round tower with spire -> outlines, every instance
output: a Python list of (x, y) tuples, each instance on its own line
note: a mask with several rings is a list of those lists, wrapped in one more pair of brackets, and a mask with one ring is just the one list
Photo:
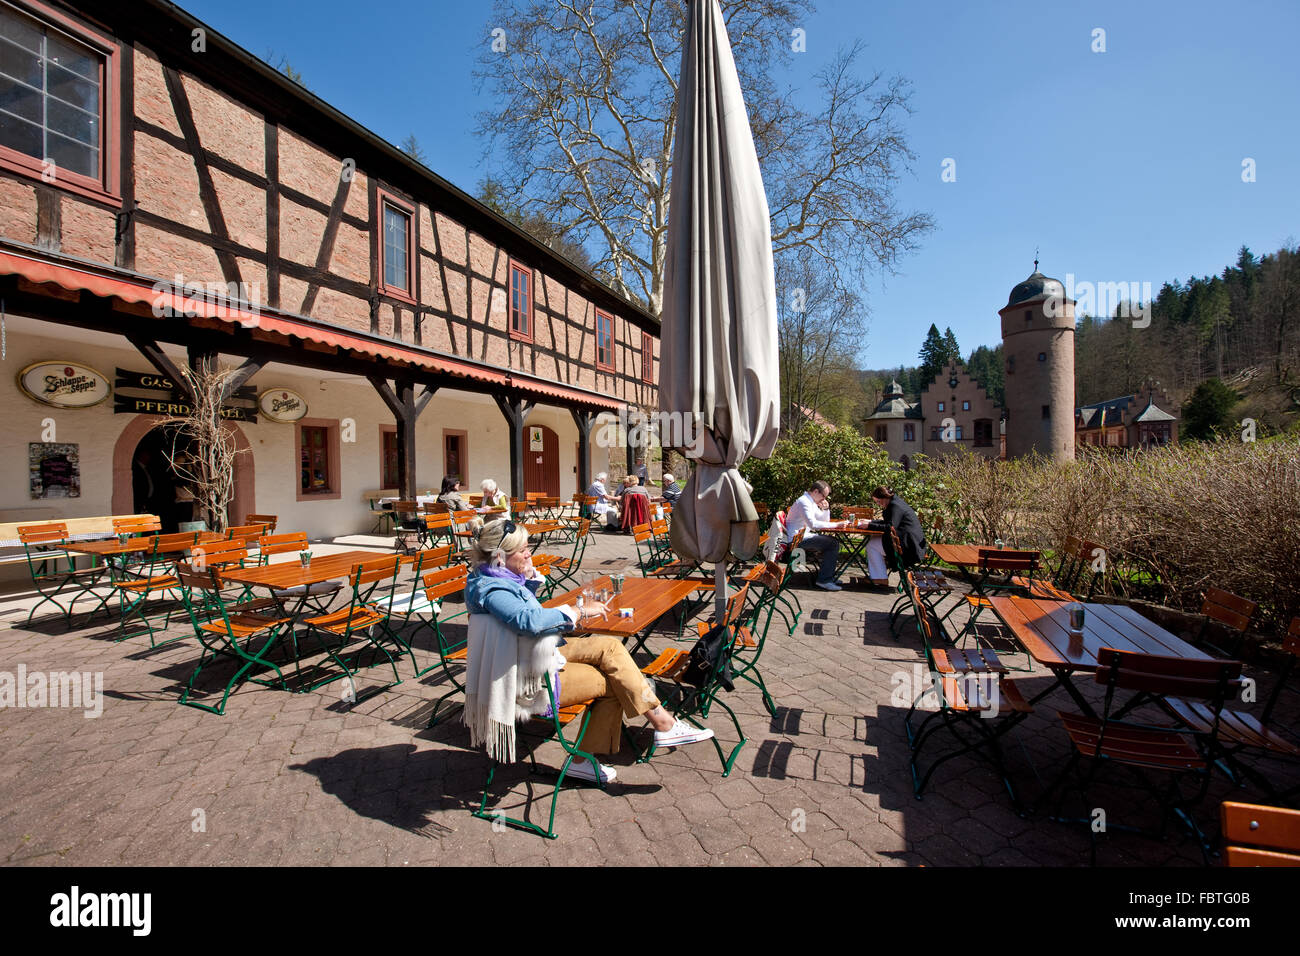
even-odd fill
[(1036, 258), (1032, 275), (1012, 288), (1006, 306), (1000, 309), (1005, 368), (1006, 452), (1008, 458), (1023, 456), (1035, 451), (1059, 461), (1075, 457), (1075, 384), (1074, 367), (1075, 301), (1068, 298), (1063, 283), (1040, 273)]

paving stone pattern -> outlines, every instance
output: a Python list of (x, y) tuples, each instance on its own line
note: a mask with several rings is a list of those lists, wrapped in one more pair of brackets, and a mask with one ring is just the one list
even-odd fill
[[(556, 841), (494, 826), (469, 814), (479, 797), (487, 763), (456, 718), (425, 729), (433, 702), (444, 691), (437, 671), (415, 680), (404, 660), (402, 684), (366, 698), (392, 671), (378, 665), (363, 672), (354, 706), (342, 700), (338, 683), (304, 695), (247, 684), (232, 694), (223, 717), (176, 704), (200, 651), (187, 622), (172, 625), (185, 639), (153, 651), (142, 637), (115, 643), (116, 620), (66, 628), (61, 617), (44, 613), (25, 625), (32, 599), (14, 595), (0, 603), (0, 670), (103, 672), (103, 716), (87, 719), (79, 709), (27, 708), (0, 710), (0, 860), (11, 865), (591, 865), (951, 865), (1062, 866), (1086, 864), (1090, 842), (1086, 830), (1014, 812), (999, 780), (985, 764), (967, 755), (941, 767), (922, 801), (913, 797), (900, 702), (921, 668), (920, 646), (910, 619), (896, 641), (885, 624), (893, 593), (860, 589), (831, 594), (797, 587), (805, 612), (792, 637), (775, 623), (761, 665), (780, 710), (771, 718), (755, 688), (743, 682), (729, 698), (749, 738), (730, 777), (723, 777), (712, 745), (696, 744), (636, 765), (629, 747), (612, 760), (619, 777), (606, 793), (580, 784), (560, 796)], [(1031, 803), (1068, 754), (1055, 709), (1071, 705), (1059, 689), (1004, 740), (1013, 778)], [(1124, 832), (1100, 839), (1098, 861), (1107, 865), (1201, 865), (1198, 847), (1173, 832), (1163, 843)], [(1157, 814), (1130, 790), (1098, 786), (1093, 799), (1113, 823), (1154, 824)], [(553, 770), (530, 777), (523, 764), (501, 770), (495, 792), (510, 815), (520, 815), (530, 790), (545, 792)], [(636, 569), (631, 539), (601, 534), (587, 551), (586, 570)], [(1198, 815), (1211, 828), (1224, 798), (1262, 800), (1261, 793), (1216, 780)], [(558, 768), (560, 749), (553, 741), (537, 750), (541, 768)], [(218, 691), (229, 673), (226, 663), (205, 672), (205, 686)], [(729, 742), (734, 730), (720, 713), (710, 723)], [(1030, 695), (1050, 678), (1024, 674)], [(1273, 675), (1255, 672), (1263, 701)]]

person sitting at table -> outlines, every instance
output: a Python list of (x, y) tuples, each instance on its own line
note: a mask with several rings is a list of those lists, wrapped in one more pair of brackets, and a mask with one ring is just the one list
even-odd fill
[(607, 473), (601, 472), (596, 475), (592, 485), (586, 490), (586, 495), (596, 499), (591, 507), (592, 511), (591, 517), (599, 527), (604, 527), (607, 522), (607, 516), (612, 513), (616, 515), (617, 510), (607, 489), (606, 484), (608, 477)]
[(618, 530), (626, 534), (631, 534), (635, 526), (648, 523), (650, 519), (650, 502), (648, 490), (645, 486), (639, 484), (636, 475), (627, 475), (623, 480), (623, 495), (618, 499), (619, 517)]
[(907, 569), (924, 562), (927, 546), (917, 514), (903, 498), (884, 486), (878, 486), (872, 493), (873, 502), (881, 512), (881, 518), (868, 523), (869, 529), (884, 531), (883, 535), (871, 538), (867, 543), (868, 571), (873, 583), (879, 586), (888, 586), (890, 568), (898, 566), (893, 551), (892, 536), (888, 533), (891, 527), (897, 531), (902, 549), (902, 566)]
[(789, 544), (801, 528), (806, 530), (800, 547), (810, 556), (819, 555), (819, 570), (814, 585), (820, 589), (828, 591), (838, 591), (843, 590), (836, 580), (836, 569), (841, 542), (832, 537), (815, 533), (822, 530), (840, 529), (847, 526), (847, 522), (831, 522), (828, 506), (831, 487), (826, 481), (817, 480), (810, 485), (806, 493), (791, 506), (787, 514), (783, 543)]
[(437, 501), (447, 504), (451, 512), (471, 510), (471, 506), (467, 499), (460, 494), (462, 486), (457, 475), (447, 475), (442, 479), (441, 490)]
[[(713, 738), (713, 730), (696, 728), (670, 714), (655, 697), (652, 686), (617, 637), (596, 635), (563, 638), (581, 621), (605, 616), (607, 609), (603, 603), (543, 608), (535, 592), (544, 579), (532, 564), (527, 531), (508, 519), (482, 524), (477, 518), (471, 525), (478, 534), (469, 552), (473, 569), (464, 588), (469, 620), (465, 720), (474, 746), (485, 742), (490, 756), (501, 761), (515, 760), (515, 723), (549, 714), (550, 700), (541, 678), (548, 673), (560, 708), (595, 699), (581, 748), (595, 755), (616, 753), (621, 747), (622, 716), (647, 718), (654, 730), (656, 747), (676, 747)], [(589, 761), (573, 761), (569, 775), (591, 781), (597, 779)], [(605, 783), (615, 779), (615, 768), (601, 765), (600, 774)]]
[(682, 494), (683, 487), (675, 482), (675, 476), (671, 473), (665, 472), (662, 477), (662, 488), (661, 493), (664, 501), (670, 504), (675, 504)]
[(481, 508), (507, 507), (509, 503), (509, 497), (499, 490), (497, 483), (494, 479), (488, 478), (481, 482), (482, 495)]

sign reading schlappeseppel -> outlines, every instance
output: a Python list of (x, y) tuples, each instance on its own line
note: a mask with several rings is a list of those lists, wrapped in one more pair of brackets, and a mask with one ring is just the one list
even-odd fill
[(306, 416), (308, 409), (306, 400), (297, 392), (284, 388), (271, 388), (262, 392), (258, 397), (258, 406), (263, 415), (270, 420), (283, 423), (293, 423)]
[(18, 384), (27, 395), (37, 401), (57, 408), (82, 408), (95, 405), (108, 398), (111, 390), (109, 380), (97, 370), (77, 363), (63, 362), (43, 362), (28, 366), (18, 374)]

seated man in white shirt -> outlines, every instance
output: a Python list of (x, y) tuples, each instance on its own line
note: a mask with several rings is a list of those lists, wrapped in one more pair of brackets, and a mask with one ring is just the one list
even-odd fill
[(807, 529), (800, 547), (811, 556), (815, 554), (820, 555), (820, 567), (815, 586), (823, 590), (838, 591), (842, 589), (835, 579), (840, 543), (836, 538), (815, 533), (820, 530), (844, 528), (848, 522), (831, 522), (828, 505), (831, 488), (827, 482), (818, 480), (812, 483), (807, 492), (790, 507), (787, 515), (785, 529), (785, 540), (788, 544), (801, 529)]

